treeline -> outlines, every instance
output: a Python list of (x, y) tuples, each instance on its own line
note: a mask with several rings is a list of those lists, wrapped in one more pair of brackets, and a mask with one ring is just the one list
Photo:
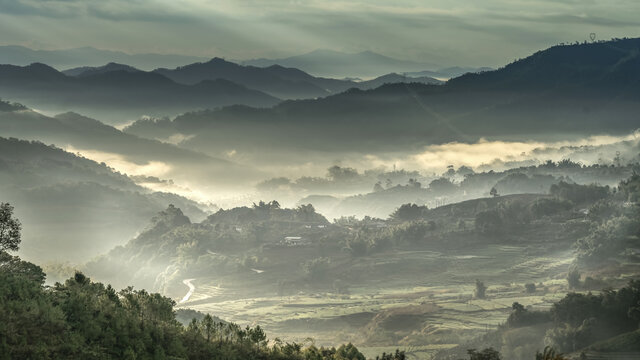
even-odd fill
[[(640, 174), (634, 173), (631, 177), (620, 182), (617, 187), (601, 186), (596, 184), (584, 185), (562, 182), (549, 186), (549, 196), (537, 198), (533, 201), (515, 198), (503, 199), (498, 195), (486, 202), (479, 202), (464, 214), (460, 208), (461, 204), (450, 205), (448, 210), (458, 222), (456, 226), (446, 226), (436, 220), (443, 209), (431, 209), (413, 204), (402, 205), (390, 217), (389, 226), (382, 231), (373, 231), (373, 235), (368, 237), (367, 248), (373, 250), (386, 247), (391, 241), (421, 241), (429, 234), (439, 229), (450, 230), (466, 230), (471, 227), (478, 235), (488, 236), (493, 239), (529, 231), (527, 226), (534, 221), (556, 216), (565, 222), (565, 230), (570, 231), (570, 224), (577, 224), (582, 230), (576, 233), (575, 249), (579, 263), (591, 266), (619, 254), (638, 243), (640, 237)], [(463, 220), (464, 216), (473, 218), (472, 227)]]
[[(513, 303), (511, 313), (505, 323), (498, 327), (496, 331), (490, 332), (466, 344), (450, 350), (444, 350), (437, 354), (436, 359), (459, 360), (465, 351), (472, 360), (495, 360), (517, 358), (531, 358), (531, 354), (536, 353), (535, 360), (563, 360), (568, 358), (562, 353), (586, 353), (590, 351), (615, 352), (640, 352), (640, 281), (632, 280), (624, 287), (618, 290), (606, 289), (598, 294), (588, 293), (570, 293), (556, 303), (547, 311), (529, 309), (517, 302)], [(466, 350), (470, 347), (485, 348), (480, 351), (474, 349)], [(587, 355), (580, 355), (582, 360)], [(540, 347), (545, 347), (541, 353)]]
[[(621, 334), (638, 331), (640, 323), (640, 281), (632, 279), (627, 286), (618, 290), (606, 289), (599, 294), (587, 293), (569, 293), (561, 300), (554, 304), (550, 311), (536, 311), (528, 310), (518, 303), (513, 303), (513, 310), (506, 323), (506, 328), (516, 328), (535, 325), (548, 322), (550, 325), (545, 335), (545, 343), (551, 345), (556, 349), (563, 352), (572, 352), (584, 349), (597, 342), (611, 338)], [(616, 351), (627, 351), (638, 350), (639, 343), (629, 344), (636, 348), (622, 349)]]
[(283, 191), (328, 193), (343, 190), (353, 190), (372, 189), (375, 193), (396, 188), (421, 189), (428, 190), (432, 196), (447, 196), (488, 193), (493, 186), (500, 194), (543, 193), (552, 185), (563, 181), (571, 183), (571, 179), (583, 183), (599, 181), (614, 182), (629, 175), (640, 166), (637, 156), (624, 158), (619, 154), (608, 160), (609, 164), (594, 164), (588, 165), (566, 159), (555, 162), (550, 160), (540, 164), (516, 167), (501, 171), (488, 170), (490, 171), (476, 172), (466, 165), (455, 169), (451, 165), (443, 174), (425, 176), (416, 171), (398, 170), (391, 171), (367, 170), (360, 172), (356, 168), (335, 166), (329, 168), (325, 177), (304, 177), (293, 179), (283, 177), (273, 178), (260, 183), (255, 187), (258, 191), (268, 193), (278, 193)]
[[(438, 235), (454, 232), (471, 232), (478, 236), (496, 240), (506, 237), (530, 232), (528, 225), (535, 221), (547, 221), (549, 217), (559, 216), (561, 221), (585, 218), (580, 209), (586, 208), (590, 218), (594, 223), (599, 220), (594, 217), (608, 216), (613, 211), (606, 207), (621, 209), (626, 198), (621, 189), (619, 195), (607, 186), (574, 184), (562, 181), (549, 187), (549, 195), (520, 195), (502, 196), (495, 194), (492, 198), (473, 200), (431, 209), (425, 205), (403, 204), (394, 211), (387, 220), (375, 219), (367, 217), (361, 220), (345, 218), (338, 219), (336, 224), (348, 227), (353, 230), (344, 235), (347, 250), (356, 256), (360, 256), (401, 245), (416, 245), (436, 240)], [(627, 181), (634, 184), (636, 178), (632, 178)], [(618, 188), (622, 189), (626, 186), (622, 182)]]

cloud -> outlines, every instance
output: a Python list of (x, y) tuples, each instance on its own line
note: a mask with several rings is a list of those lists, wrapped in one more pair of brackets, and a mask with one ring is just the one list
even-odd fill
[(171, 2), (155, 0), (136, 0), (132, 1), (118, 0), (0, 0), (0, 12), (7, 14), (60, 18), (91, 17), (116, 21), (152, 21), (156, 22), (173, 21), (187, 21), (195, 19), (195, 12), (188, 11), (189, 7), (176, 6), (185, 1), (177, 1)]
[(169, 164), (159, 161), (150, 161), (140, 164), (128, 160), (124, 155), (88, 149), (79, 149), (69, 145), (64, 148), (65, 151), (77, 154), (100, 163), (104, 162), (117, 171), (129, 175), (141, 175), (161, 178), (168, 175), (171, 172), (172, 168)]
[(391, 168), (394, 164), (402, 168), (427, 172), (443, 172), (448, 165), (461, 166), (467, 166), (477, 169), (484, 169), (491, 168), (499, 170), (509, 167), (508, 163), (541, 163), (547, 160), (557, 161), (567, 158), (587, 164), (598, 163), (610, 163), (618, 151), (628, 160), (637, 156), (640, 145), (640, 132), (637, 131), (625, 136), (595, 136), (569, 141), (539, 142), (497, 141), (481, 140), (475, 143), (460, 143), (456, 142), (439, 145), (433, 145), (427, 146), (417, 153), (405, 154), (398, 156), (384, 157), (368, 155), (362, 163), (368, 163), (370, 168), (381, 167)]
[[(600, 39), (640, 35), (640, 23), (636, 15), (640, 10), (640, 2), (628, 0), (601, 1), (497, 0), (476, 1), (470, 0), (401, 0), (397, 1), (283, 0), (31, 0), (0, 0), (0, 30), (6, 43), (43, 43), (57, 48), (89, 45), (132, 52), (175, 52), (203, 56), (219, 56), (235, 59), (290, 56), (321, 48), (352, 52), (369, 50), (393, 57), (443, 65), (499, 66), (543, 48), (560, 43), (586, 40), (589, 33), (596, 32)], [(15, 20), (22, 17), (32, 17), (29, 22)]]

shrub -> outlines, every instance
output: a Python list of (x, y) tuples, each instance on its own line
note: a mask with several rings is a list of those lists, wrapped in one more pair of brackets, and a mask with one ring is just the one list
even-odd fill
[(525, 284), (525, 289), (526, 293), (534, 293), (536, 290), (536, 285), (533, 283), (529, 283)]

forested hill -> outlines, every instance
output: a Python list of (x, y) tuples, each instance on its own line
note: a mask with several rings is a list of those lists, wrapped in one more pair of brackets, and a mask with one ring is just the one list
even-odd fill
[(602, 94), (606, 91), (614, 91), (618, 94), (626, 94), (628, 100), (638, 100), (637, 90), (640, 85), (640, 38), (555, 46), (514, 62), (498, 70), (478, 73), (469, 73), (450, 80), (446, 87), (448, 91), (473, 90), (494, 90), (498, 89), (511, 90), (550, 90), (554, 88), (563, 88), (580, 92), (581, 89), (598, 91)]
[[(181, 283), (174, 283), (175, 277), (182, 274), (183, 262), (186, 258), (202, 256), (202, 262), (194, 265), (204, 272), (211, 272), (211, 266), (216, 267), (215, 261), (209, 262), (211, 257), (221, 261), (218, 272), (234, 271), (251, 263), (243, 261), (249, 256), (247, 251), (265, 244), (278, 245), (285, 237), (292, 236), (299, 240), (322, 236), (326, 227), (330, 226), (329, 222), (310, 205), (303, 205), (295, 209), (284, 209), (275, 201), (267, 203), (260, 202), (252, 207), (239, 207), (227, 210), (220, 210), (199, 223), (194, 223), (177, 207), (171, 206), (154, 216), (143, 232), (123, 246), (116, 247), (104, 255), (90, 261), (85, 267), (86, 272), (98, 278), (111, 281), (119, 286), (123, 286), (128, 283), (152, 289), (171, 291), (170, 287), (176, 286), (181, 291)], [(222, 253), (235, 254), (217, 257)]]

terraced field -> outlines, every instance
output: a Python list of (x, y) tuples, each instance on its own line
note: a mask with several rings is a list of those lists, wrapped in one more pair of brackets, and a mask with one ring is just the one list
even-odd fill
[[(463, 251), (443, 253), (432, 251), (398, 251), (352, 260), (349, 269), (357, 274), (345, 274), (345, 277), (359, 279), (358, 283), (350, 283), (348, 293), (343, 294), (307, 287), (286, 295), (280, 295), (275, 291), (277, 278), (297, 275), (284, 273), (270, 274), (268, 269), (263, 273), (248, 271), (240, 275), (217, 278), (213, 276), (197, 278), (191, 282), (196, 288), (189, 300), (178, 305), (213, 314), (240, 324), (261, 324), (272, 338), (301, 341), (312, 336), (319, 345), (352, 341), (371, 354), (393, 351), (397, 348), (404, 349), (414, 358), (428, 358), (440, 349), (455, 346), (463, 340), (495, 328), (506, 319), (514, 301), (535, 308), (547, 308), (567, 293), (564, 277), (573, 259), (571, 251), (567, 250), (549, 254), (541, 254), (540, 248), (493, 245)], [(488, 285), (486, 299), (473, 299), (476, 278)], [(537, 291), (529, 294), (524, 292), (524, 283), (532, 282), (537, 285)]]

